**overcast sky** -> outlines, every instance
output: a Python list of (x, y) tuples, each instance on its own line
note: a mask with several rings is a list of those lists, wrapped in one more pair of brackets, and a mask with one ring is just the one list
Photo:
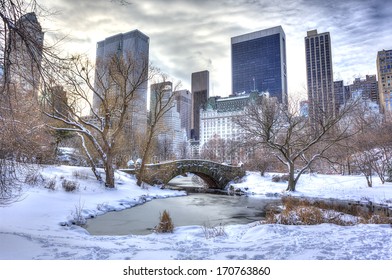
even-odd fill
[(45, 7), (58, 13), (47, 18), (39, 19), (46, 32), (45, 38), (50, 39), (54, 33), (58, 36), (67, 35), (69, 43), (63, 45), (64, 49), (71, 53), (79, 52), (88, 53), (94, 61), (96, 43), (110, 36), (138, 29), (150, 38), (150, 61), (177, 81), (182, 81), (183, 87), (190, 90), (191, 73), (204, 70), (210, 70), (210, 95), (228, 96), (231, 90), (231, 68), (230, 39), (235, 36), (280, 25), (285, 30), (287, 45), (288, 88), (289, 94), (306, 93), (306, 79), (304, 38), (308, 30), (317, 29), (319, 33), (331, 32), (334, 80), (344, 80), (345, 84), (350, 84), (355, 77), (363, 77), (368, 74), (376, 74), (376, 61), (377, 51), (384, 49), (392, 49), (392, 1), (386, 0), (218, 0), (127, 0), (131, 4), (121, 5), (122, 0), (37, 0)]

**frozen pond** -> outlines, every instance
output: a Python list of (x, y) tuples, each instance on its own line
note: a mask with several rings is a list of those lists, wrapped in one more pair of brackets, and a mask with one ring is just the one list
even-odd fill
[[(210, 227), (214, 226), (234, 224), (244, 224), (263, 219), (265, 206), (271, 203), (280, 204), (280, 199), (263, 198), (240, 196), (232, 196), (215, 194), (199, 193), (191, 193), (187, 196), (175, 197), (153, 200), (141, 205), (117, 212), (110, 212), (92, 219), (89, 219), (85, 227), (90, 234), (95, 235), (123, 235), (134, 234), (141, 235), (151, 233), (153, 229), (159, 222), (159, 216), (165, 209), (169, 212), (175, 226), (197, 225)], [(186, 177), (173, 180), (171, 183), (177, 187), (195, 187), (195, 182), (192, 183), (192, 177)]]

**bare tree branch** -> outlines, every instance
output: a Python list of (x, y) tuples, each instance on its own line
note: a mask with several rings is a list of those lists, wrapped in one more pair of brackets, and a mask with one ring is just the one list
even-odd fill
[[(273, 151), (278, 159), (288, 167), (289, 179), (287, 190), (293, 192), (300, 177), (306, 170), (310, 168), (311, 164), (326, 153), (333, 146), (356, 133), (356, 132), (349, 133), (348, 129), (341, 124), (341, 119), (355, 108), (356, 104), (349, 104), (345, 107), (333, 118), (325, 118), (318, 124), (317, 128), (311, 125), (308, 119), (295, 113), (297, 111), (287, 109), (279, 104), (275, 99), (267, 98), (262, 98), (251, 104), (245, 109), (245, 117), (238, 118), (234, 121), (243, 130), (244, 136), (243, 138), (250, 143), (257, 146), (267, 146)], [(298, 164), (300, 161), (302, 165), (299, 168)]]

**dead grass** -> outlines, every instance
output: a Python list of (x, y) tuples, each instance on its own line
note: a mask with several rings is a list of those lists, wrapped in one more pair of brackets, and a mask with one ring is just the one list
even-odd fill
[(83, 172), (78, 170), (74, 170), (72, 173), (72, 176), (77, 179), (87, 180), (89, 178), (89, 174), (87, 172)]
[(160, 220), (159, 224), (155, 227), (155, 231), (159, 233), (172, 233), (174, 229), (174, 225), (168, 211), (164, 210), (162, 214), (160, 216)]
[(225, 233), (224, 225), (220, 224), (217, 226), (210, 226), (206, 224), (204, 224), (202, 228), (206, 239), (208, 239), (221, 236), (227, 236), (226, 231)]
[(312, 201), (305, 199), (290, 197), (285, 197), (282, 199), (283, 205), (283, 210), (279, 212), (273, 211), (267, 211), (265, 223), (273, 223), (289, 225), (315, 225), (325, 223), (329, 223), (346, 226), (354, 225), (359, 223), (366, 224), (392, 224), (392, 218), (384, 214), (374, 214), (364, 210), (363, 208), (355, 205), (346, 206), (336, 203), (328, 203), (324, 201)]

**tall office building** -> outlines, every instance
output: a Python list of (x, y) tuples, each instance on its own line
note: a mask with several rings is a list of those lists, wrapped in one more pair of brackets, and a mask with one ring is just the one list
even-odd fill
[(306, 66), (308, 99), (309, 103), (309, 115), (312, 123), (317, 123), (320, 121), (324, 121), (328, 118), (335, 115), (337, 107), (337, 103), (334, 93), (334, 87), (332, 61), (331, 45), (331, 41), (329, 32), (318, 34), (316, 30), (307, 31), (307, 37), (305, 37)]
[[(180, 114), (177, 108), (178, 104), (176, 99), (173, 99), (171, 105), (161, 117), (156, 124), (157, 132), (155, 136), (158, 142), (158, 149), (159, 161), (177, 158), (180, 156), (180, 146), (182, 142), (184, 142), (185, 135), (184, 131), (181, 127), (181, 123)], [(154, 112), (159, 112), (160, 106), (165, 106), (169, 101), (173, 94), (172, 82), (162, 82), (162, 83), (151, 84), (150, 97), (150, 101), (151, 121), (155, 116)]]
[(192, 109), (192, 93), (188, 90), (181, 90), (174, 92), (177, 104), (177, 112), (180, 114), (181, 128), (185, 131), (187, 139), (190, 139), (191, 135), (191, 127), (192, 121), (191, 123)]
[(392, 50), (383, 50), (378, 52), (377, 57), (377, 63), (378, 85), (379, 93), (380, 107), (383, 112), (392, 112), (392, 86), (391, 82), (392, 78)]
[(209, 71), (206, 70), (204, 71), (192, 73), (191, 78), (192, 105), (192, 127), (191, 138), (198, 141), (200, 137), (200, 111), (207, 102), (209, 95)]
[(38, 20), (35, 13), (31, 12), (24, 15), (16, 22), (15, 29), (11, 30), (7, 39), (9, 48), (9, 61), (6, 61), (4, 66), (5, 70), (5, 76), (10, 82), (15, 84), (23, 90), (23, 92), (32, 92), (34, 96), (38, 99), (38, 93), (40, 85), (41, 72), (40, 71), (43, 49), (44, 33)]
[(286, 54), (286, 41), (285, 34), (281, 26), (275, 27), (231, 38), (232, 79), (232, 92), (235, 94), (244, 93), (248, 93), (252, 91), (269, 92), (270, 97), (276, 97), (282, 103), (287, 104), (287, 87)]
[[(143, 75), (145, 75), (143, 78), (144, 82), (137, 90), (134, 97), (129, 105), (129, 113), (125, 127), (126, 130), (136, 129), (139, 131), (145, 131), (147, 124), (147, 74), (146, 67), (148, 67), (149, 53), (149, 37), (138, 30), (134, 30), (126, 33), (122, 33), (109, 37), (104, 40), (97, 43), (96, 58), (96, 75), (95, 90), (99, 92), (103, 90), (103, 87), (109, 88), (110, 79), (106, 78), (108, 72), (108, 62), (112, 57), (117, 56), (123, 58), (125, 61), (130, 60), (133, 64), (130, 68), (132, 69), (130, 75), (129, 83), (132, 84)], [(101, 102), (99, 98), (94, 95), (93, 102), (93, 106), (94, 110), (99, 110)], [(96, 81), (99, 80), (106, 85), (101, 85)], [(100, 75), (100, 79), (96, 78)]]

